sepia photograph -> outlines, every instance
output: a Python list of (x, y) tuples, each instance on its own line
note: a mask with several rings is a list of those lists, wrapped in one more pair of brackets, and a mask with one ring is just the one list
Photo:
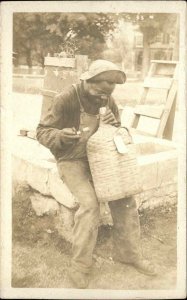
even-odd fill
[(186, 137), (185, 70), (185, 15), (186, 5), (184, 1), (20, 1), (8, 1), (1, 4), (2, 32), (1, 38), (2, 52), (1, 59), (2, 71), (1, 84), (2, 88), (1, 157), (2, 190), (1, 195), (1, 231), (2, 243), (1, 256), (2, 298), (7, 299), (23, 298), (32, 299), (126, 299), (183, 299), (186, 295), (186, 256), (185, 251), (186, 208), (185, 141)]

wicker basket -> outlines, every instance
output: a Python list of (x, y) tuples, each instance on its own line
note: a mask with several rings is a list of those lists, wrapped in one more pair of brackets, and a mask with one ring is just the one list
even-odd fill
[[(141, 191), (141, 186), (139, 180), (140, 179), (139, 174), (136, 151), (136, 146), (132, 143), (132, 139), (127, 129), (121, 127), (120, 130), (113, 126), (104, 124), (100, 124), (98, 131), (93, 135), (89, 138), (87, 145), (87, 151), (88, 159), (95, 189), (98, 199), (101, 202), (112, 201), (128, 197), (138, 193)], [(114, 142), (114, 136), (119, 133), (128, 150), (128, 152), (124, 154), (119, 153)]]

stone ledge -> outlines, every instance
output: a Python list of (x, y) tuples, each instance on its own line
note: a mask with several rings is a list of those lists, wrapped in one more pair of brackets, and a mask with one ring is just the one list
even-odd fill
[(138, 207), (140, 211), (148, 208), (151, 209), (153, 209), (159, 206), (171, 205), (175, 203), (177, 203), (177, 183), (174, 182), (166, 185), (151, 189), (150, 189), (135, 196), (136, 201), (137, 203), (137, 207)]
[[(13, 153), (13, 180), (21, 183), (25, 182), (41, 194), (55, 198), (57, 202), (69, 208), (74, 208), (77, 206), (77, 202), (67, 187), (60, 178), (58, 172), (55, 161), (50, 151), (41, 145), (35, 140), (18, 136), (14, 144), (15, 146)], [(177, 152), (171, 143), (170, 149), (169, 147), (170, 143), (157, 139), (143, 137), (137, 138), (137, 148), (145, 149), (145, 153), (150, 152), (151, 148), (153, 153), (138, 156), (138, 161), (140, 170), (143, 192), (152, 189), (175, 183), (177, 182)], [(155, 144), (158, 150), (160, 146), (161, 152), (155, 152)], [(147, 144), (148, 151), (146, 148)]]
[(48, 149), (39, 144), (36, 140), (34, 140), (24, 137), (19, 136), (16, 140), (16, 146), (13, 152), (13, 156), (12, 160), (13, 166), (13, 180), (20, 183), (26, 183), (34, 189), (44, 195), (53, 197), (61, 204), (70, 208), (74, 208), (77, 207), (77, 203), (75, 199), (69, 190), (60, 178), (58, 172), (54, 158)]
[[(16, 193), (16, 186), (27, 185), (36, 191), (31, 198), (31, 203), (36, 215), (41, 216), (45, 214), (53, 214), (55, 219), (56, 228), (63, 237), (71, 242), (71, 233), (75, 210), (78, 205), (75, 199), (67, 187), (59, 177), (55, 161), (49, 150), (42, 146), (37, 141), (24, 137), (17, 137), (14, 144), (13, 157), (13, 177), (14, 189)], [(143, 191), (135, 197), (139, 210), (156, 207), (162, 205), (171, 205), (177, 202), (177, 153), (172, 144), (158, 141), (154, 139), (140, 138), (136, 140), (138, 149), (141, 154), (138, 158), (142, 183)], [(106, 210), (101, 216), (102, 224), (108, 224), (112, 224), (110, 212), (105, 215)], [(106, 207), (102, 207), (105, 211)]]

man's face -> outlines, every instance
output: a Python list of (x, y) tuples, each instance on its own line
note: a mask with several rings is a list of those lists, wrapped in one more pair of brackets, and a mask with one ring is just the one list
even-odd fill
[(104, 81), (93, 82), (89, 82), (88, 85), (88, 93), (92, 96), (98, 97), (102, 96), (103, 98), (111, 95), (114, 90), (115, 86), (115, 83), (109, 81), (105, 81), (103, 80)]

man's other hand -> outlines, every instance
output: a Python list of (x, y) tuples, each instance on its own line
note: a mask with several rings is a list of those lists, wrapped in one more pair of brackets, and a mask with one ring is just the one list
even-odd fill
[(60, 134), (60, 138), (63, 143), (67, 144), (71, 144), (78, 140), (80, 137), (79, 133), (78, 135), (76, 130), (73, 126), (73, 128), (65, 128), (61, 130)]

